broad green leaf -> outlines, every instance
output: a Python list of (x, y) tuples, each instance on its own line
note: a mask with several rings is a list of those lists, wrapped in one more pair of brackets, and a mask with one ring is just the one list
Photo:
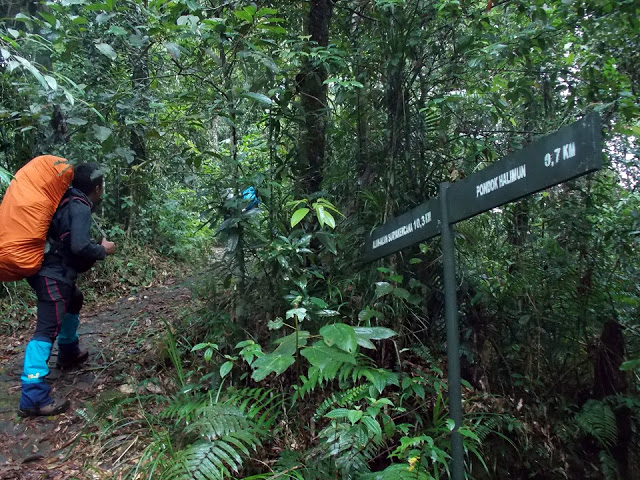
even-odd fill
[(392, 291), (393, 295), (404, 300), (408, 300), (410, 296), (410, 294), (407, 290), (403, 288), (397, 287)]
[(353, 327), (350, 326), (343, 323), (337, 323), (332, 325), (327, 325), (321, 328), (319, 333), (323, 336), (324, 342), (329, 346), (335, 345), (339, 348), (349, 353), (354, 353), (357, 348), (357, 341), (355, 332)]
[(300, 330), (299, 331), (278, 339), (274, 343), (279, 344), (274, 353), (286, 355), (293, 355), (298, 348), (306, 346), (310, 334), (308, 331)]
[(217, 348), (219, 347), (215, 344), (207, 343), (200, 343), (192, 347), (191, 351), (197, 351), (206, 348), (210, 347), (218, 349)]
[(283, 355), (275, 352), (256, 359), (252, 366), (254, 371), (251, 377), (254, 381), (261, 381), (268, 375), (271, 373), (278, 375), (282, 374), (285, 370), (295, 362), (293, 355)]
[[(64, 94), (67, 99), (67, 100), (72, 106), (75, 104), (75, 100), (72, 94), (67, 89), (63, 88), (63, 90)], [(104, 119), (103, 120), (104, 122)]]
[(620, 365), (620, 370), (625, 371), (637, 370), (640, 369), (640, 358), (637, 359), (629, 360), (622, 363), (621, 367)]
[(213, 356), (214, 350), (213, 348), (208, 348), (205, 350), (204, 357), (205, 362), (210, 362)]
[(88, 123), (87, 120), (80, 118), (74, 117), (72, 117), (67, 119), (67, 124), (82, 126), (87, 124)]
[(382, 434), (382, 430), (377, 420), (367, 415), (362, 418), (361, 422), (365, 425), (371, 436), (376, 437), (380, 436)]
[(380, 340), (389, 338), (393, 336), (397, 335), (397, 333), (390, 329), (382, 327), (353, 327), (357, 335), (361, 335), (373, 340)]
[(131, 149), (127, 147), (119, 147), (115, 149), (115, 153), (122, 158), (124, 158), (129, 165), (133, 163), (135, 160), (135, 152)]
[(259, 26), (263, 29), (270, 32), (276, 34), (286, 34), (287, 30), (281, 26), (279, 25), (273, 25), (266, 23), (267, 24), (264, 23)]
[(233, 362), (229, 361), (228, 361), (221, 365), (220, 370), (220, 374), (221, 378), (224, 378), (231, 370), (233, 366)]
[(115, 13), (101, 13), (96, 16), (96, 17), (95, 21), (99, 24), (105, 23), (112, 19), (115, 15)]
[(116, 35), (121, 36), (127, 35), (127, 31), (123, 28), (119, 26), (115, 25), (112, 25), (107, 31), (108, 34), (112, 34)]
[(58, 86), (57, 82), (55, 78), (48, 75), (44, 75), (44, 78), (51, 90), (56, 91)]
[(278, 317), (274, 320), (270, 320), (267, 325), (268, 329), (271, 330), (277, 330), (283, 327), (284, 326), (284, 322), (282, 318)]
[(241, 10), (236, 10), (234, 11), (234, 15), (239, 19), (244, 21), (248, 23), (252, 23), (253, 19), (253, 15), (246, 8)]
[(369, 349), (374, 350), (377, 348), (375, 346), (368, 338), (359, 336), (357, 334), (357, 342), (361, 347)]
[(19, 38), (20, 32), (14, 29), (8, 28), (7, 27), (7, 32), (15, 39)]
[(103, 143), (112, 135), (112, 130), (106, 127), (95, 125), (94, 124), (93, 129), (95, 138), (99, 140), (102, 144)]
[(327, 211), (322, 205), (314, 204), (319, 221), (321, 226), (328, 225), (331, 229), (335, 229), (335, 220), (332, 214)]
[(197, 16), (191, 15), (184, 15), (186, 16), (182, 16), (177, 19), (176, 24), (180, 26), (189, 25), (193, 28), (197, 26), (199, 22), (199, 18)]
[(309, 299), (314, 305), (322, 309), (324, 309), (328, 308), (328, 304), (323, 299), (316, 297), (311, 296)]
[(352, 423), (352, 425), (356, 423), (362, 418), (363, 414), (364, 413), (360, 410), (350, 410), (347, 416), (348, 420)]
[(256, 16), (274, 15), (278, 13), (278, 10), (272, 8), (265, 7), (261, 8), (257, 11)]
[(295, 308), (291, 309), (286, 312), (286, 319), (297, 317), (299, 321), (303, 321), (308, 316), (307, 313), (307, 309), (302, 307), (298, 307), (300, 308)]
[(34, 76), (43, 87), (46, 91), (50, 88), (44, 77), (34, 65), (26, 59), (22, 57), (16, 55), (15, 58), (18, 62)]
[(328, 412), (325, 416), (326, 417), (332, 419), (334, 419), (347, 418), (349, 414), (350, 410), (346, 408), (337, 408)]
[(376, 282), (375, 297), (375, 298), (379, 298), (388, 294), (393, 291), (394, 288), (390, 283), (386, 282)]
[(375, 318), (379, 320), (384, 319), (384, 314), (370, 307), (366, 307), (358, 313), (358, 320), (361, 322), (368, 322), (371, 318)]
[(270, 98), (267, 96), (263, 94), (252, 92), (244, 92), (242, 95), (243, 97), (252, 99), (256, 101), (265, 105), (270, 106), (274, 105), (274, 101)]
[(108, 44), (104, 43), (97, 43), (95, 46), (102, 54), (113, 60), (117, 59), (117, 55), (113, 48)]
[(377, 340), (389, 338), (397, 334), (394, 331), (386, 328), (380, 327), (354, 327), (358, 344), (365, 348), (371, 349), (375, 349), (375, 345), (370, 340)]
[(323, 246), (333, 254), (337, 256), (337, 244), (335, 236), (333, 233), (325, 231), (317, 231), (316, 236)]
[(294, 227), (309, 213), (310, 209), (308, 208), (301, 208), (297, 210), (296, 210), (292, 216), (291, 219), (291, 225), (292, 229)]
[(301, 349), (300, 353), (310, 362), (310, 364), (322, 371), (327, 367), (331, 365), (347, 363), (355, 365), (356, 361), (354, 356), (343, 352), (335, 348), (327, 346), (319, 342), (312, 346)]
[(38, 14), (39, 15), (44, 19), (54, 28), (56, 28), (58, 22), (55, 16), (45, 12), (39, 11)]

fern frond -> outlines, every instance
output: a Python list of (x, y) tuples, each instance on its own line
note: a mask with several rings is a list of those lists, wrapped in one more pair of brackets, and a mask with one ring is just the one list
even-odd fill
[(318, 436), (324, 440), (324, 454), (325, 458), (334, 458), (335, 465), (342, 474), (341, 478), (348, 478), (354, 474), (363, 474), (369, 472), (368, 462), (376, 456), (378, 450), (377, 446), (381, 442), (381, 438), (376, 435), (372, 435), (366, 426), (360, 423), (353, 425), (347, 422), (341, 423), (332, 423), (321, 432)]
[(196, 433), (202, 437), (213, 440), (233, 433), (255, 428), (249, 420), (246, 414), (236, 406), (221, 404), (214, 404), (212, 405), (205, 405), (198, 410), (196, 420), (185, 429), (187, 433)]
[(165, 472), (164, 478), (168, 480), (185, 480), (189, 479), (206, 480), (216, 480), (232, 476), (232, 472), (238, 472), (243, 462), (243, 457), (248, 457), (260, 444), (260, 435), (265, 431), (257, 427), (255, 422), (239, 407), (235, 405), (214, 403), (205, 405), (196, 412), (197, 419), (185, 429), (186, 433), (196, 434), (201, 438), (180, 452), (174, 457), (172, 466)]
[(293, 401), (295, 402), (300, 399), (304, 398), (304, 396), (314, 390), (318, 385), (323, 383), (320, 379), (320, 371), (318, 367), (313, 366), (309, 368), (309, 376), (308, 378), (303, 375), (300, 376), (301, 383), (300, 387), (296, 391), (293, 397)]
[(174, 480), (189, 480), (193, 479), (204, 480), (222, 480), (225, 476), (230, 477), (233, 472), (238, 472), (242, 464), (242, 458), (237, 452), (238, 444), (242, 445), (243, 450), (247, 450), (247, 446), (235, 435), (229, 435), (212, 442), (200, 441), (193, 444), (179, 454), (178, 462), (166, 472), (164, 478)]
[(366, 397), (369, 392), (370, 384), (363, 384), (346, 390), (334, 393), (324, 400), (320, 406), (316, 410), (313, 418), (318, 419), (325, 415), (329, 409), (338, 406), (352, 405)]
[(617, 440), (617, 427), (615, 415), (609, 406), (602, 402), (595, 400), (589, 400), (584, 405), (581, 411), (575, 415), (575, 419), (577, 424), (584, 433), (591, 435), (605, 448), (614, 444)]
[(162, 419), (172, 419), (178, 422), (191, 422), (195, 417), (197, 412), (203, 408), (208, 403), (209, 399), (205, 395), (197, 396), (193, 396), (184, 394), (172, 396), (169, 405), (158, 415)]
[(247, 417), (255, 422), (257, 428), (265, 431), (270, 429), (275, 422), (282, 411), (281, 407), (284, 402), (284, 395), (276, 393), (273, 389), (259, 388), (245, 388), (232, 393), (231, 397), (227, 400), (227, 404), (236, 406), (242, 411), (246, 413)]
[(338, 371), (337, 375), (340, 385), (342, 386), (350, 384), (354, 384), (360, 379), (366, 377), (367, 372), (377, 368), (376, 367), (375, 362), (370, 358), (360, 353), (357, 357), (358, 364), (343, 363)]
[(437, 362), (436, 361), (429, 348), (423, 345), (418, 346), (410, 348), (410, 350), (423, 360), (425, 364), (429, 365)]
[(617, 468), (616, 462), (608, 452), (602, 449), (599, 456), (601, 465), (601, 469), (604, 475), (605, 480), (618, 480), (619, 476)]

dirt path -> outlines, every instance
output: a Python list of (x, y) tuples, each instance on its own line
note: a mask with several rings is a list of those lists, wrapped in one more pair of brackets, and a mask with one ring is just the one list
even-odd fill
[[(169, 284), (142, 291), (132, 297), (120, 299), (107, 306), (83, 311), (79, 331), (81, 345), (90, 350), (89, 362), (79, 371), (60, 371), (55, 368), (57, 349), (55, 345), (49, 363), (51, 372), (47, 379), (53, 386), (54, 394), (65, 396), (71, 401), (71, 408), (64, 414), (53, 417), (21, 419), (16, 412), (20, 394), (20, 379), (24, 349), (32, 333), (34, 326), (18, 337), (4, 337), (0, 349), (0, 479), (43, 479), (56, 480), (110, 478), (107, 469), (93, 468), (91, 472), (87, 471), (87, 465), (91, 464), (93, 454), (89, 448), (84, 448), (83, 434), (88, 425), (83, 410), (111, 395), (133, 393), (133, 385), (140, 385), (147, 374), (150, 380), (153, 372), (149, 372), (145, 360), (154, 355), (165, 331), (164, 320), (171, 320), (191, 301), (191, 291), (185, 285)], [(145, 386), (152, 393), (162, 393), (162, 387), (150, 381)]]

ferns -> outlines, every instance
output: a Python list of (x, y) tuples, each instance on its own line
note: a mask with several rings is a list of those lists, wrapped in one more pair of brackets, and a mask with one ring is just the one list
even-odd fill
[(252, 426), (248, 417), (241, 409), (232, 405), (217, 404), (206, 405), (200, 410), (198, 419), (186, 428), (186, 433), (196, 433), (198, 436), (212, 440), (240, 431), (249, 430)]
[(358, 401), (366, 397), (369, 391), (369, 384), (363, 384), (352, 388), (334, 393), (322, 402), (315, 412), (314, 418), (318, 419), (325, 415), (329, 409), (335, 406), (353, 405)]
[(203, 406), (207, 404), (208, 400), (206, 397), (196, 397), (184, 394), (181, 394), (172, 398), (170, 405), (158, 416), (163, 419), (175, 419), (181, 422), (191, 423), (194, 419), (197, 411), (203, 408)]
[(242, 452), (246, 457), (250, 454), (249, 449), (255, 449), (258, 442), (257, 437), (246, 431), (241, 432), (234, 432), (209, 441), (198, 441), (177, 455), (177, 461), (165, 474), (162, 478), (176, 480), (216, 480), (231, 476), (231, 471), (238, 472), (242, 464), (242, 458), (238, 452)]
[(602, 402), (595, 400), (589, 400), (584, 405), (581, 411), (575, 415), (575, 419), (577, 424), (584, 433), (591, 435), (604, 447), (609, 447), (617, 442), (617, 427), (615, 415), (609, 406)]
[(193, 443), (172, 456), (170, 463), (162, 478), (168, 480), (215, 480), (232, 477), (239, 472), (243, 464), (243, 459), (250, 456), (251, 451), (255, 451), (268, 431), (277, 419), (283, 399), (268, 389), (245, 389), (237, 392), (232, 392), (229, 399), (219, 402), (212, 398), (202, 401), (193, 400), (186, 405), (171, 405), (163, 414), (168, 417), (189, 418), (194, 419), (182, 430)]

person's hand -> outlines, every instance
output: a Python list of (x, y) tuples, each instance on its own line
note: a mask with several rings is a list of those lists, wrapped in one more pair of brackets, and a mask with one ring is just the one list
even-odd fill
[(105, 252), (108, 256), (115, 253), (115, 243), (107, 240), (104, 237), (101, 242), (101, 245), (105, 248)]

